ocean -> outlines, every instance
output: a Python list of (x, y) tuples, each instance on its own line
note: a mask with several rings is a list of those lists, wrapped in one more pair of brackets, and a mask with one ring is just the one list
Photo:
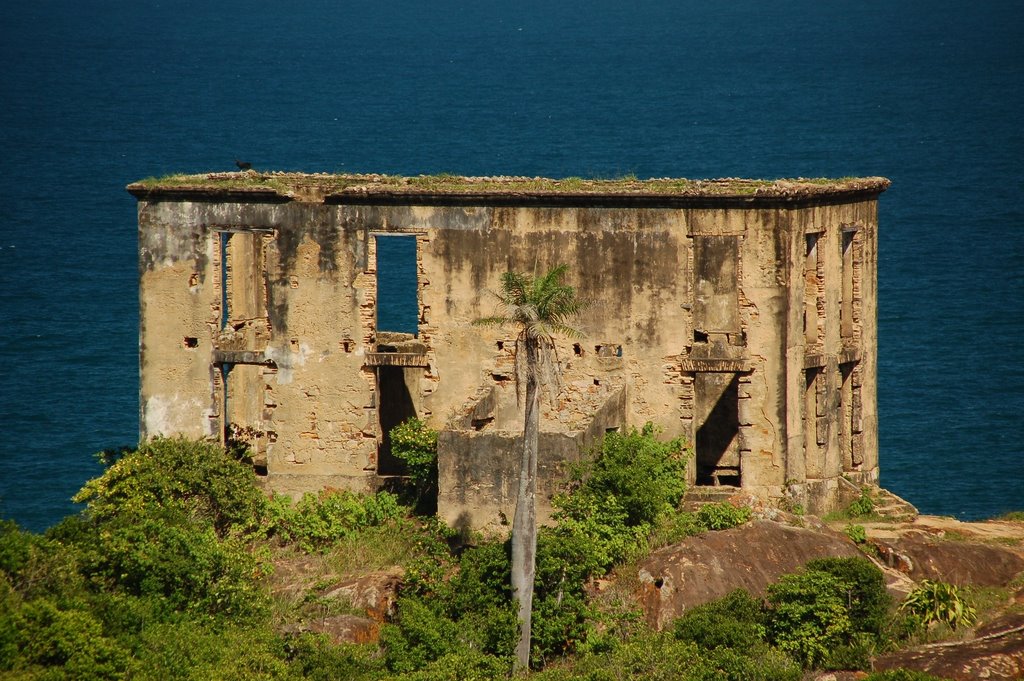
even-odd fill
[(1024, 372), (1020, 359), (1024, 329), (1024, 132), (1024, 14), (1016, 2), (757, 2), (463, 1), (363, 3), (317, 0), (304, 2), (43, 0), (0, 7), (0, 312), (0, 516), (40, 531), (76, 509), (69, 497), (100, 470), (94, 452), (135, 442), (138, 432), (136, 202), (123, 189), (132, 180), (171, 173), (233, 170), (237, 158), (262, 170), (614, 177), (798, 177), (884, 175), (894, 182), (880, 200), (879, 400), (881, 482), (926, 512), (976, 519), (1024, 507)]

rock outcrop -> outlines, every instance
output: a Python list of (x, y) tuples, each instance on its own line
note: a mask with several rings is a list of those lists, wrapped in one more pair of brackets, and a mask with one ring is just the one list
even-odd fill
[(875, 669), (880, 671), (901, 668), (923, 671), (936, 676), (961, 681), (974, 681), (978, 679), (986, 679), (991, 681), (1024, 679), (1024, 614), (1016, 613), (998, 618), (978, 629), (975, 638), (967, 641), (931, 644), (881, 656), (875, 662)]
[(920, 534), (907, 534), (902, 537), (873, 541), (884, 561), (889, 565), (903, 572), (916, 581), (927, 579), (946, 582), (958, 585), (1005, 586), (1024, 570), (1024, 558), (1019, 550), (995, 545), (961, 541), (939, 540)]
[(339, 581), (320, 594), (322, 599), (342, 599), (348, 602), (353, 608), (365, 610), (368, 617), (381, 622), (393, 613), (398, 590), (405, 572), (398, 567), (387, 570), (373, 572)]
[(700, 604), (717, 599), (738, 588), (745, 589), (755, 596), (764, 594), (768, 585), (776, 581), (784, 574), (794, 572), (812, 559), (826, 557), (863, 557), (855, 544), (844, 535), (821, 527), (813, 529), (790, 526), (767, 520), (756, 520), (740, 527), (691, 537), (678, 544), (657, 550), (639, 565), (640, 599), (647, 620), (652, 627), (662, 629), (688, 609)]
[(309, 632), (325, 634), (334, 644), (351, 643), (359, 644), (376, 642), (379, 637), (381, 622), (369, 618), (352, 615), (337, 615), (294, 623), (290, 623), (281, 628), (283, 633), (294, 634)]

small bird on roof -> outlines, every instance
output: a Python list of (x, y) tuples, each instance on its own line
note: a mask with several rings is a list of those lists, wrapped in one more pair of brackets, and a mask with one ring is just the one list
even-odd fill
[(241, 161), (235, 158), (235, 164), (239, 169), (240, 171), (244, 171), (252, 169), (252, 163), (245, 161)]

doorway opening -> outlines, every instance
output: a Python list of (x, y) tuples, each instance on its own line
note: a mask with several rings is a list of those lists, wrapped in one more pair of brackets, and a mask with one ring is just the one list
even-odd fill
[(417, 373), (422, 373), (422, 369), (396, 366), (378, 366), (377, 371), (377, 398), (379, 421), (381, 436), (378, 447), (377, 468), (378, 475), (387, 476), (399, 476), (408, 475), (408, 469), (405, 461), (395, 456), (391, 449), (390, 430), (408, 419), (418, 416), (408, 382), (415, 381)]
[(738, 410), (739, 378), (737, 373), (695, 373), (695, 401), (699, 426), (695, 438), (696, 462), (696, 484), (708, 486), (726, 485), (739, 487), (741, 483)]

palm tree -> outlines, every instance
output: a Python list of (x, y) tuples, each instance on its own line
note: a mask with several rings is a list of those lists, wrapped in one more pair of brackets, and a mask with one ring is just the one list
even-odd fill
[(583, 334), (568, 323), (584, 308), (573, 287), (563, 284), (561, 280), (567, 269), (567, 265), (558, 265), (540, 278), (510, 271), (502, 275), (501, 292), (495, 294), (499, 302), (499, 312), (494, 316), (476, 320), (475, 324), (487, 326), (516, 325), (518, 329), (515, 351), (517, 397), (521, 395), (520, 385), (525, 377), (525, 410), (523, 444), (516, 508), (512, 528), (512, 552), (511, 583), (514, 597), (517, 601), (520, 626), (515, 665), (518, 670), (529, 665), (533, 587), (536, 565), (537, 526), (536, 521), (536, 484), (539, 434), (540, 387), (553, 372), (554, 338), (556, 334), (577, 338)]

